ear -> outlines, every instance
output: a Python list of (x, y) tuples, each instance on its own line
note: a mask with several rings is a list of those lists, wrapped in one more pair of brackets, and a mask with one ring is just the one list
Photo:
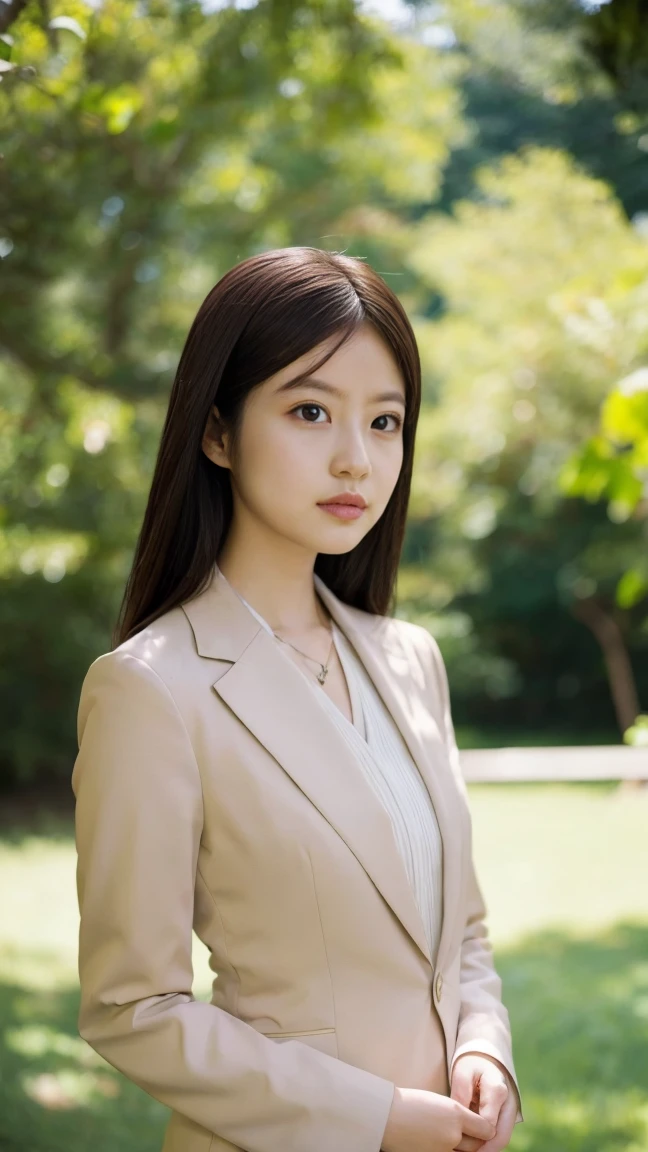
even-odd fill
[(231, 468), (229, 459), (228, 446), (229, 437), (219, 413), (218, 409), (215, 404), (210, 412), (202, 441), (202, 449), (206, 456), (214, 463), (222, 467)]

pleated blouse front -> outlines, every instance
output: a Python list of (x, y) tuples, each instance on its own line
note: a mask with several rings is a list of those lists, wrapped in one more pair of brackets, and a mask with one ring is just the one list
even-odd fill
[[(352, 706), (352, 724), (314, 678), (300, 669), (332, 720), (353, 751), (368, 780), (389, 814), (395, 836), (423, 923), (432, 961), (435, 967), (442, 924), (442, 841), (431, 796), (400, 732), (351, 643), (335, 622), (331, 620), (333, 637), (346, 679)], [(272, 636), (272, 629), (260, 614), (245, 600), (239, 598)]]

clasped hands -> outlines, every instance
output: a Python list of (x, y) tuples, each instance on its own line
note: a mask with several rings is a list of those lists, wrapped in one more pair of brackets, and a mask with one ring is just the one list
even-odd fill
[(494, 1136), (486, 1141), (465, 1135), (456, 1147), (456, 1152), (501, 1152), (509, 1143), (515, 1123), (519, 1104), (517, 1089), (511, 1077), (498, 1062), (480, 1053), (466, 1052), (456, 1060), (452, 1073), (450, 1097), (466, 1107), (491, 1121), (496, 1130)]

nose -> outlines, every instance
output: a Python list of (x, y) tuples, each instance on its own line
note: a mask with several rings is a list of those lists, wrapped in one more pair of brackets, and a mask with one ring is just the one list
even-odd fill
[(341, 435), (332, 465), (332, 471), (338, 475), (347, 475), (357, 478), (365, 477), (371, 470), (371, 463), (364, 437), (360, 429), (349, 428), (346, 432)]

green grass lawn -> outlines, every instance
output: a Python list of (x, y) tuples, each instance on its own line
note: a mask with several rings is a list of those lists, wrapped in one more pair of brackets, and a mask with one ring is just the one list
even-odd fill
[[(510, 1148), (522, 1152), (648, 1152), (648, 789), (623, 793), (610, 785), (483, 785), (470, 787), (477, 868), (489, 910), (489, 924), (511, 1019), (526, 1122), (516, 1127)], [(23, 826), (15, 821), (0, 831), (0, 1012), (3, 1027), (0, 1051), (0, 1150), (11, 1152), (159, 1152), (168, 1111), (108, 1066), (77, 1035), (76, 909), (74, 840), (70, 818), (41, 812)], [(195, 995), (209, 999), (210, 979), (204, 948), (195, 940)]]

